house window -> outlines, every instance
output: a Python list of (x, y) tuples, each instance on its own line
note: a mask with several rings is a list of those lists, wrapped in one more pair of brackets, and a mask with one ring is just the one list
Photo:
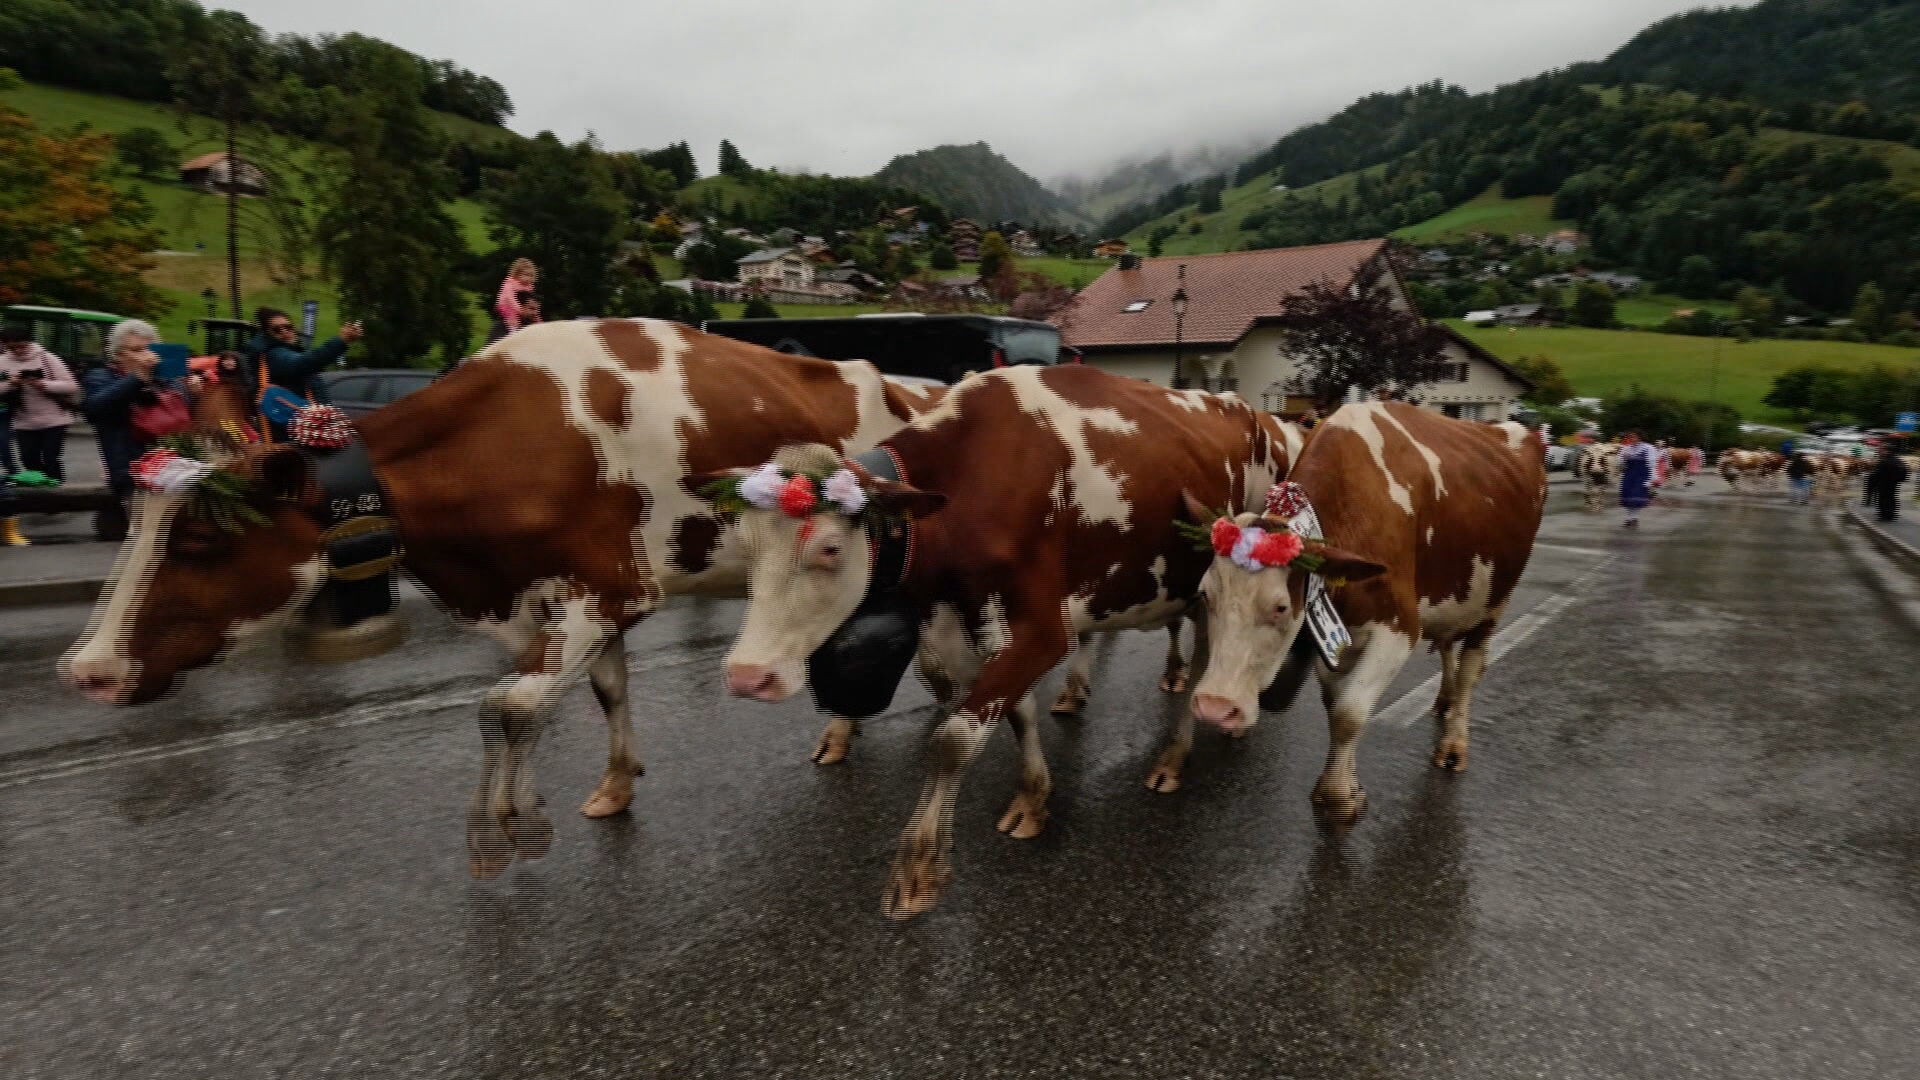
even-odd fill
[(1454, 365), (1454, 376), (1452, 381), (1464, 383), (1470, 380), (1471, 374), (1470, 364), (1466, 363), (1459, 363)]
[(1152, 302), (1150, 299), (1143, 299), (1134, 301), (1126, 305), (1123, 309), (1123, 313), (1138, 313), (1147, 309)]

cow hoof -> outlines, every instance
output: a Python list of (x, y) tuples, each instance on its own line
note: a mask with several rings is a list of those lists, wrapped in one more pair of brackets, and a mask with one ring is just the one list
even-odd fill
[(1066, 718), (1078, 718), (1083, 712), (1089, 698), (1083, 694), (1075, 694), (1072, 689), (1064, 690), (1049, 710), (1052, 716)]
[(510, 867), (515, 858), (514, 844), (501, 822), (484, 812), (469, 812), (467, 841), (470, 858), (470, 876), (476, 880), (491, 880), (500, 876)]
[(883, 912), (889, 918), (903, 921), (927, 912), (936, 906), (944, 889), (952, 877), (951, 869), (937, 842), (928, 840), (904, 841), (896, 856), (883, 901)]
[(837, 717), (831, 720), (821, 735), (811, 759), (815, 764), (824, 766), (842, 762), (849, 757), (853, 738), (858, 732), (857, 723), (851, 720)]
[(1175, 792), (1181, 787), (1180, 766), (1170, 765), (1163, 762), (1156, 765), (1145, 780), (1146, 788), (1158, 793), (1167, 794)]
[(554, 836), (554, 828), (549, 818), (537, 806), (531, 810), (518, 811), (507, 820), (505, 827), (514, 849), (519, 858), (531, 861), (543, 858), (550, 850)]
[(1158, 685), (1162, 691), (1173, 694), (1179, 694), (1187, 692), (1189, 684), (1187, 670), (1183, 668), (1176, 671), (1168, 671)]
[(1436, 745), (1432, 759), (1433, 767), (1458, 773), (1466, 771), (1468, 760), (1468, 741), (1463, 738), (1442, 738)]
[(1048, 815), (1045, 803), (1046, 797), (1044, 793), (1023, 792), (1017, 793), (997, 825), (998, 830), (1016, 839), (1030, 839), (1039, 835), (1044, 828)]
[(617, 815), (628, 810), (633, 796), (633, 777), (629, 774), (610, 774), (605, 776), (596, 790), (580, 808), (580, 814), (593, 820)]
[(1358, 820), (1365, 811), (1367, 799), (1364, 790), (1356, 783), (1347, 791), (1316, 789), (1312, 796), (1312, 803), (1316, 816), (1324, 823), (1332, 825), (1349, 825)]

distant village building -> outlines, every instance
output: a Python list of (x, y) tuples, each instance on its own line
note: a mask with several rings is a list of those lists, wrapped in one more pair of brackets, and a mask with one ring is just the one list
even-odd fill
[(1547, 317), (1543, 305), (1536, 303), (1507, 305), (1493, 309), (1470, 311), (1462, 319), (1470, 325), (1483, 326), (1499, 325), (1514, 326), (1546, 325)]
[(805, 286), (814, 283), (815, 265), (793, 248), (772, 248), (754, 252), (735, 261), (741, 282), (759, 282), (790, 286)]
[(178, 166), (182, 184), (210, 193), (223, 194), (232, 191), (239, 194), (258, 196), (266, 194), (266, 181), (264, 172), (244, 158), (236, 157), (231, 165), (225, 152), (214, 152), (197, 157)]
[(1130, 249), (1127, 241), (1123, 239), (1108, 239), (1095, 246), (1092, 253), (1097, 257), (1116, 259), (1128, 254)]
[[(1176, 377), (1188, 385), (1218, 391), (1239, 391), (1253, 405), (1273, 413), (1300, 413), (1309, 403), (1286, 390), (1296, 365), (1286, 352), (1286, 334), (1274, 324), (1287, 298), (1319, 280), (1386, 291), (1399, 310), (1415, 311), (1405, 286), (1388, 259), (1386, 241), (1377, 239), (1312, 247), (1127, 260), (1104, 273), (1053, 318), (1066, 344), (1081, 350), (1087, 364), (1168, 387)], [(1450, 330), (1446, 354), (1453, 364), (1447, 380), (1419, 388), (1415, 395), (1424, 406), (1461, 419), (1505, 420), (1531, 384), (1511, 367), (1464, 336)], [(1189, 298), (1178, 345), (1170, 298), (1182, 286)], [(1177, 272), (1182, 263), (1188, 268), (1182, 285)]]
[(1015, 255), (1026, 257), (1036, 257), (1043, 254), (1043, 250), (1030, 233), (1023, 228), (1014, 232), (1008, 239), (1009, 247)]
[(969, 219), (959, 218), (951, 223), (948, 234), (949, 244), (958, 259), (964, 261), (978, 260), (982, 233), (980, 227)]

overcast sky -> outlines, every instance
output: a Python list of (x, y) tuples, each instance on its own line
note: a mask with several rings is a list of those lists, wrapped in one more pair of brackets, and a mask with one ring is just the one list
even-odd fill
[(270, 33), (368, 33), (434, 59), (446, 58), (502, 82), (516, 103), (513, 129), (529, 134), (548, 128), (570, 140), (594, 130), (609, 149), (651, 148), (686, 139), (711, 171), (719, 139), (730, 138), (752, 164), (851, 175), (872, 173), (895, 155), (945, 143), (988, 142), (1022, 168), (1043, 179), (1096, 171), (1121, 159), (1257, 136), (1262, 143), (1338, 110), (1359, 96), (1439, 78), (1477, 91), (1579, 60), (1600, 59), (1655, 19), (1704, 5), (1696, 0), (920, 0), (275, 0), (207, 0), (207, 6), (238, 8)]

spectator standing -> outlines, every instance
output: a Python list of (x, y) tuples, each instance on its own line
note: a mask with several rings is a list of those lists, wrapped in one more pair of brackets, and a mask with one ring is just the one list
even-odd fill
[(154, 401), (159, 357), (150, 348), (160, 337), (151, 324), (138, 320), (124, 320), (114, 325), (107, 338), (107, 365), (87, 371), (81, 381), (84, 392), (80, 410), (94, 426), (109, 487), (118, 502), (116, 511), (104, 511), (98, 532), (106, 540), (124, 539), (127, 529), (127, 506), (134, 490), (130, 466), (147, 447), (132, 425), (131, 412), (136, 406)]
[(1618, 458), (1621, 477), (1620, 502), (1626, 513), (1625, 527), (1638, 528), (1640, 512), (1653, 501), (1651, 491), (1656, 453), (1653, 447), (1641, 441), (1637, 432), (1628, 431), (1622, 437), (1622, 448)]
[(1805, 454), (1794, 454), (1789, 458), (1786, 470), (1790, 486), (1790, 502), (1795, 505), (1809, 505), (1813, 481), (1813, 467)]
[(20, 532), (17, 517), (17, 501), (14, 495), (10, 475), (13, 471), (12, 454), (12, 419), (20, 395), (18, 387), (10, 380), (0, 381), (0, 446), (5, 446), (5, 466), (0, 468), (0, 542), (8, 546), (27, 546), (31, 542)]
[(79, 400), (80, 386), (62, 359), (34, 341), (25, 327), (10, 327), (0, 331), (0, 376), (8, 379), (18, 394), (18, 402), (12, 414), (12, 426), (23, 470), (36, 471), (57, 482), (65, 481), (63, 451), (67, 427), (78, 420), (71, 406)]
[(1868, 474), (1867, 487), (1870, 501), (1877, 508), (1879, 521), (1890, 522), (1898, 520), (1898, 488), (1911, 476), (1909, 467), (1891, 447), (1881, 449), (1880, 456)]
[(538, 280), (538, 269), (530, 259), (520, 258), (514, 261), (498, 292), (494, 307), (495, 318), (490, 331), (488, 345), (527, 325), (542, 321), (539, 303), (533, 292)]
[[(270, 387), (279, 387), (306, 403), (330, 401), (323, 384), (315, 378), (321, 371), (344, 357), (349, 344), (360, 339), (364, 333), (358, 322), (350, 322), (342, 326), (338, 335), (305, 352), (300, 351), (297, 331), (289, 316), (279, 309), (263, 307), (255, 311), (259, 332), (246, 348), (260, 369), (253, 387), (256, 400)], [(275, 441), (286, 441), (285, 423), (289, 416), (267, 417)]]

